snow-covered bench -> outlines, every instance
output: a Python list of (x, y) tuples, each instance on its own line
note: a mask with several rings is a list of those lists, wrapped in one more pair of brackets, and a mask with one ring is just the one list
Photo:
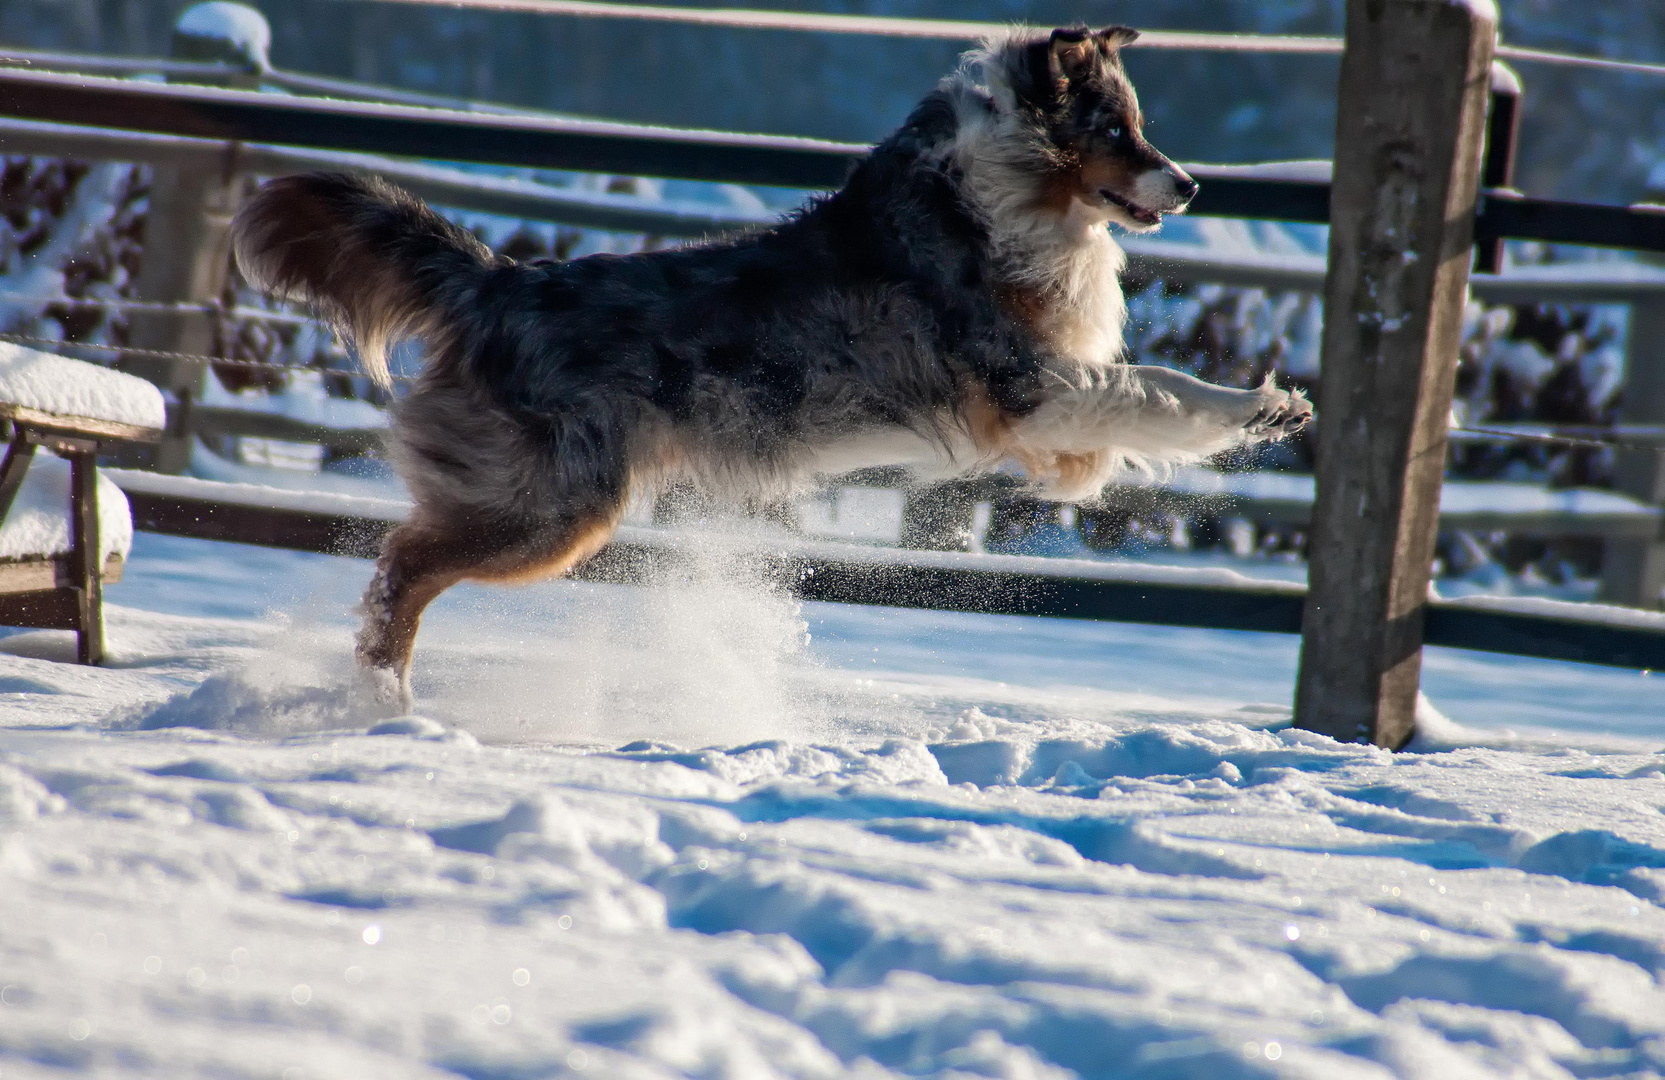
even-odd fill
[[(127, 498), (113, 483), (97, 474), (96, 454), (117, 442), (157, 442), (167, 421), (161, 392), (144, 380), (88, 363), (0, 342), (0, 421), (10, 422), (11, 440), (0, 468), (0, 625), (76, 630), (78, 661), (96, 665), (103, 656), (102, 584), (119, 580), (133, 534)], [(43, 447), (68, 460), (35, 459), (36, 447)]]

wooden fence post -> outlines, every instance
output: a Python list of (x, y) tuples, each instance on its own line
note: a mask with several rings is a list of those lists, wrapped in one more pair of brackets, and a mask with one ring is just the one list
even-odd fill
[[(1628, 325), (1623, 398), (1619, 414), (1622, 423), (1649, 425), (1665, 424), (1665, 299), (1653, 296), (1633, 301)], [(1653, 609), (1660, 608), (1665, 587), (1665, 531), (1648, 540), (1610, 540), (1605, 544), (1601, 598), (1609, 602)], [(1665, 445), (1652, 449), (1619, 449), (1616, 462), (1616, 488), (1655, 506), (1665, 504)]]
[[(209, 303), (221, 298), (230, 272), (230, 224), (240, 199), (243, 180), (236, 169), (235, 143), (220, 168), (208, 169), (159, 165), (153, 169), (137, 293), (143, 301)], [(228, 63), (225, 85), (255, 89), (268, 66), (266, 51), (270, 34), (261, 15), (249, 7), (228, 25), (221, 19), (193, 17), (204, 5), (185, 10), (176, 24), (171, 51), (174, 58)], [(200, 399), (208, 372), (205, 362), (132, 353), (124, 357), (123, 368), (158, 385), (174, 402), (165, 436), (155, 447), (136, 447), (121, 454), (122, 461), (172, 473), (182, 472), (189, 466), (194, 437), (190, 429), (191, 408)], [(129, 322), (129, 344), (136, 349), (211, 356), (218, 330), (208, 316), (163, 312), (133, 312)], [(206, 14), (224, 16), (224, 7)]]
[(1347, 0), (1345, 53), (1341, 65), (1317, 431), (1317, 491), (1311, 530), (1309, 583), (1294, 712), (1296, 725), (1341, 739), (1398, 748), (1413, 735), (1423, 627), (1468, 276), (1497, 14), (1492, 0)]

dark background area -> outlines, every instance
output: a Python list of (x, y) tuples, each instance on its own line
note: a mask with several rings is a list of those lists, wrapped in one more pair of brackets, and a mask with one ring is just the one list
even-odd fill
[[(633, 121), (871, 141), (885, 134), (957, 59), (958, 44), (852, 36), (728, 30), (568, 17), (466, 12), (349, 0), (261, 0), (274, 32), (272, 60), (281, 67), (409, 88)], [(1130, 49), (1128, 62), (1150, 119), (1151, 139), (1174, 157), (1187, 161), (1236, 162), (1331, 155), (1335, 58), (1230, 55)], [(1642, 199), (1650, 173), (1665, 159), (1665, 78), (1521, 64), (1527, 103), (1518, 182), (1531, 193), (1612, 202)], [(1150, 29), (1339, 34), (1345, 0), (770, 0), (753, 7), (1056, 24), (1119, 22)], [(20, 46), (162, 56), (182, 0), (0, 0), (0, 42)], [(1502, 0), (1503, 40), (1509, 44), (1636, 60), (1665, 61), (1665, 4), (1658, 0)]]

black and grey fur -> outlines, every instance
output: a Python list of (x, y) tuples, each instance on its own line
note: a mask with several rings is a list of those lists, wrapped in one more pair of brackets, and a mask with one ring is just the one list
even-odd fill
[(500, 257), (409, 195), (369, 176), (297, 175), (268, 183), (238, 215), (235, 253), (247, 278), (276, 293), (312, 304), (354, 338), (369, 372), (386, 381), (385, 346), (403, 336), (425, 339), (428, 363), (396, 410), (391, 449), (417, 503), (412, 519), (390, 535), (368, 593), (358, 655), (390, 695), (407, 699), (410, 652), (422, 608), (460, 579), (508, 580), (564, 571), (607, 540), (633, 490), (685, 478), (725, 495), (779, 494), (812, 477), (890, 463), (944, 476), (1016, 462), (1038, 487), (1060, 498), (1091, 497), (1127, 461), (1183, 461), (1297, 429), (1311, 414), (1305, 400), (1267, 385), (1249, 392), (1216, 387), (1171, 371), (1120, 364), (1123, 257), (1105, 224), (1145, 231), (1186, 206), (1197, 185), (1142, 138), (1139, 108), (1118, 56), (1135, 32), (1122, 28), (1011, 34), (974, 51), (852, 174), (845, 186), (765, 232), (653, 253), (524, 264)]

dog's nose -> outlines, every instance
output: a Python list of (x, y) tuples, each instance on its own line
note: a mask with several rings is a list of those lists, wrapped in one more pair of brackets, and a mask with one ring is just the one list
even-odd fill
[(1176, 192), (1180, 198), (1188, 202), (1195, 196), (1199, 189), (1199, 184), (1188, 175), (1181, 173), (1174, 180)]

